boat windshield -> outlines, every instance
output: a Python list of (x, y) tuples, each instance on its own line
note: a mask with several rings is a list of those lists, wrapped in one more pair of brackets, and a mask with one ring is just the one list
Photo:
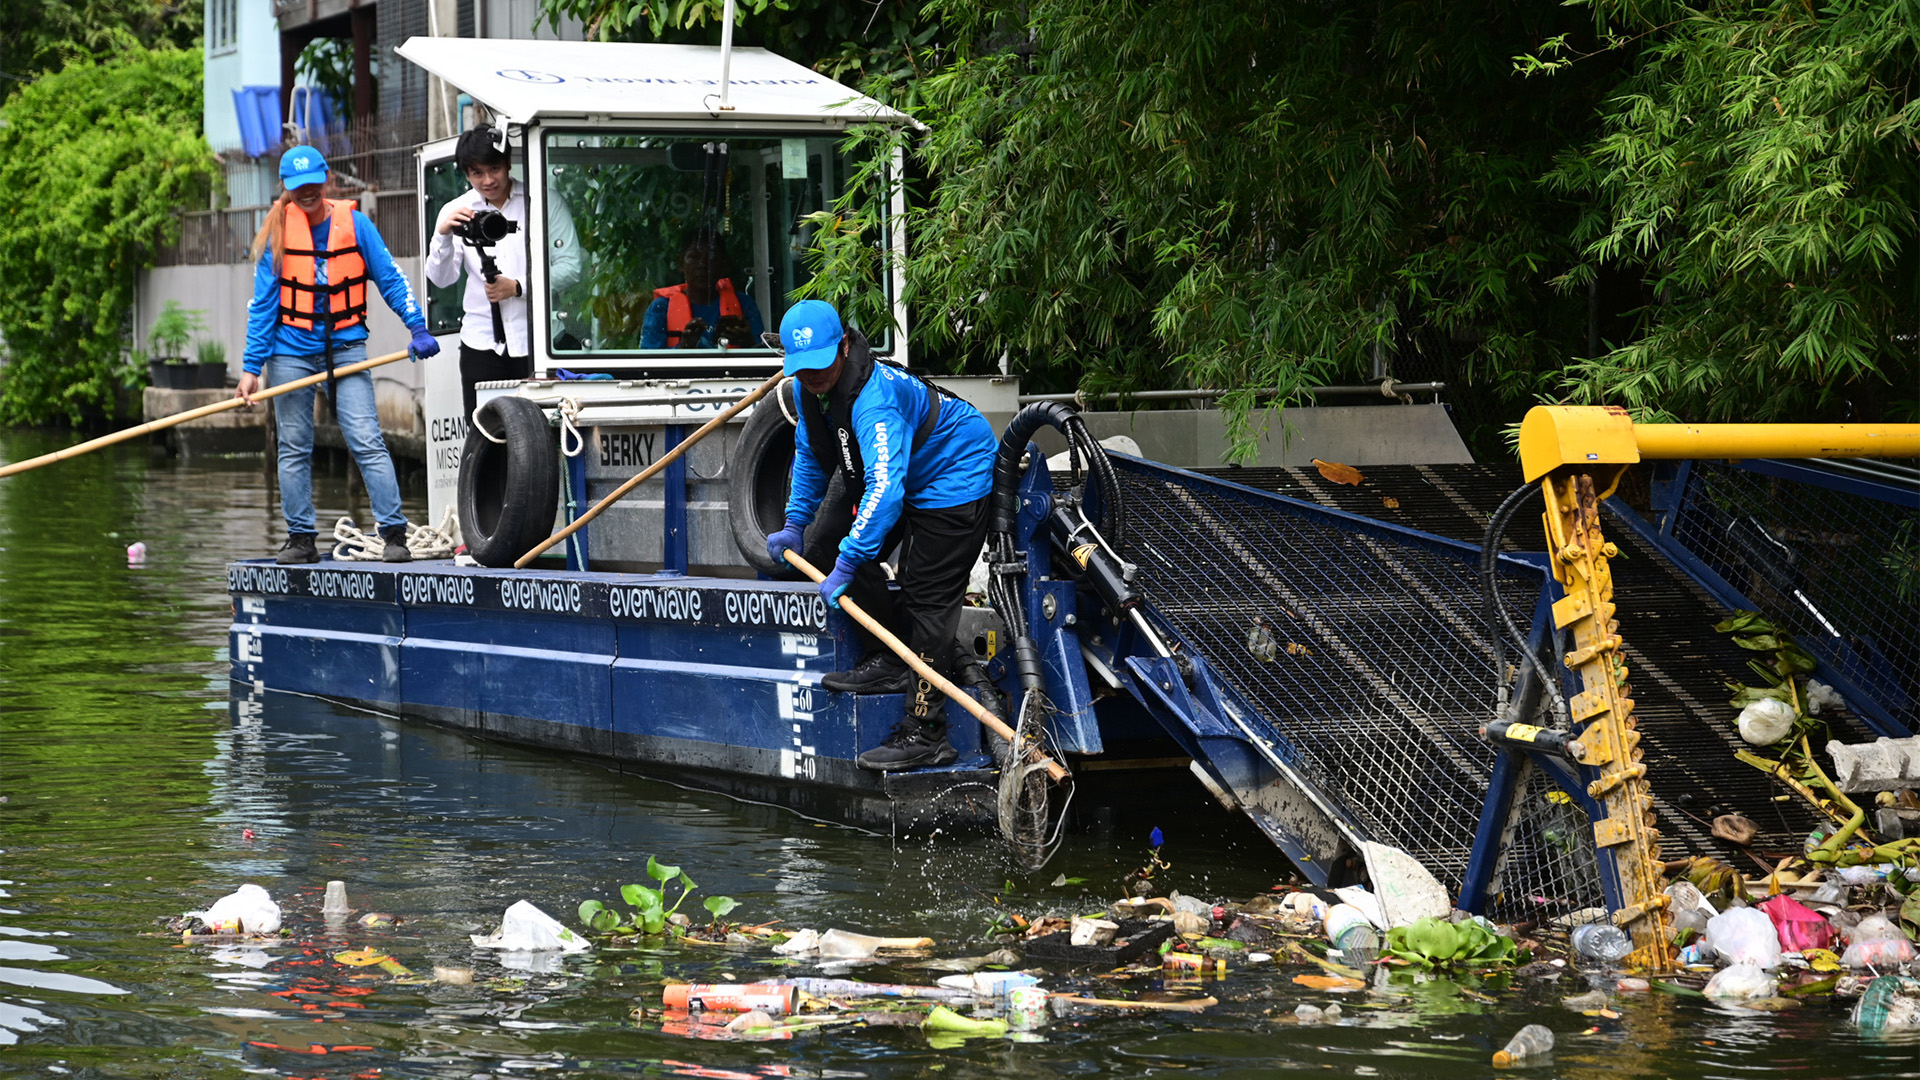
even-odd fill
[[(712, 361), (717, 353), (774, 356), (759, 338), (762, 330), (776, 330), (795, 290), (812, 276), (804, 258), (814, 230), (801, 219), (834, 203), (851, 170), (834, 137), (729, 136), (723, 140), (674, 134), (601, 131), (547, 131), (544, 144), (549, 274), (548, 310), (553, 357), (591, 366), (626, 357)], [(887, 333), (869, 333), (880, 352), (890, 348)]]

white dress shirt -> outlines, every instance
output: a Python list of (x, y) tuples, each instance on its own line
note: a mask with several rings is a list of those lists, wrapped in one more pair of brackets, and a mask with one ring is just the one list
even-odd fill
[[(454, 235), (441, 233), (438, 228), (460, 207), (478, 211), (493, 207), (476, 191), (472, 189), (442, 206), (425, 262), (425, 276), (434, 286), (452, 285), (464, 268), (467, 278), (463, 299), (462, 345), (490, 352), (495, 346), (492, 317), (477, 250)], [(520, 228), (491, 249), (499, 274), (520, 283), (521, 294), (499, 303), (510, 356), (529, 356), (528, 254), (530, 241), (524, 185), (515, 180), (505, 205), (497, 208)], [(566, 206), (557, 196), (550, 196), (546, 242), (550, 250), (547, 279), (552, 291), (563, 290), (579, 279), (581, 260), (574, 223)]]

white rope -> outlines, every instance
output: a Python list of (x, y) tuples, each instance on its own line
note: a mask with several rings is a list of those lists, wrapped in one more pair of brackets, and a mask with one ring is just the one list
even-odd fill
[(562, 397), (558, 403), (557, 410), (561, 430), (560, 443), (563, 454), (567, 457), (577, 457), (584, 449), (584, 438), (576, 425), (582, 406), (578, 399), (571, 397)]
[(503, 437), (496, 437), (486, 430), (480, 422), (479, 417), (481, 411), (486, 406), (482, 405), (476, 407), (470, 419), (471, 427), (493, 443), (504, 445), (508, 441)]
[[(452, 557), (454, 549), (454, 511), (450, 507), (437, 527), (425, 527), (409, 523), (407, 527), (407, 548), (415, 559), (438, 559)], [(337, 521), (333, 535), (336, 542), (332, 554), (337, 561), (381, 561), (386, 542), (377, 533), (369, 535), (359, 530), (351, 517), (342, 517)]]
[(782, 383), (776, 390), (774, 395), (781, 411), (789, 424), (797, 428), (798, 424), (798, 417), (788, 411), (786, 389), (793, 379), (789, 378)]

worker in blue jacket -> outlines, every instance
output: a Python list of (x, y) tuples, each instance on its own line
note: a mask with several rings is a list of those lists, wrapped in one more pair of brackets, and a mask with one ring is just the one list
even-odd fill
[[(284, 190), (267, 212), (250, 250), (256, 269), (241, 376), (235, 395), (251, 403), (266, 371), (275, 385), (322, 373), (341, 433), (359, 468), (383, 543), (383, 560), (398, 563), (410, 560), (397, 476), (379, 425), (374, 383), (369, 371), (335, 379), (334, 370), (366, 359), (369, 285), (408, 327), (413, 355), (431, 357), (440, 350), (410, 287), (371, 220), (348, 201), (325, 198), (328, 164), (314, 147), (288, 148), (279, 164)], [(275, 559), (282, 565), (318, 562), (317, 527), (310, 466), (314, 440), (314, 388), (286, 392), (276, 406), (281, 504), (289, 536)]]
[[(845, 332), (837, 311), (825, 302), (807, 299), (789, 308), (780, 326), (785, 372), (797, 380), (798, 429), (784, 529), (769, 538), (769, 554), (780, 563), (786, 550), (803, 551), (804, 532), (819, 511), (830, 470), (838, 469), (857, 498), (831, 574), (820, 584), (820, 592), (835, 608), (846, 594), (909, 644), (931, 668), (951, 678), (959, 657), (955, 637), (969, 573), (983, 545), (996, 442), (991, 426), (973, 406), (898, 367), (875, 359), (862, 335)], [(831, 691), (909, 694), (906, 715), (880, 746), (859, 755), (860, 766), (883, 771), (949, 763), (957, 756), (946, 734), (945, 702), (934, 688), (888, 650), (863, 636), (868, 655), (851, 671), (826, 675), (821, 684)], [(900, 592), (891, 595), (878, 559), (898, 545), (901, 551), (895, 577)]]

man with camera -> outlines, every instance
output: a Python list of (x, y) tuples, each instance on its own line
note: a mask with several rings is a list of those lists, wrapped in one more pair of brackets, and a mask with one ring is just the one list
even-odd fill
[[(474, 386), (481, 381), (523, 379), (532, 375), (530, 309), (526, 286), (530, 252), (524, 186), (511, 177), (511, 151), (504, 130), (482, 125), (464, 133), (455, 147), (456, 164), (473, 188), (442, 207), (425, 263), (426, 278), (437, 287), (451, 285), (464, 269), (467, 279), (463, 300), (460, 357), (465, 418), (471, 418), (476, 404)], [(555, 292), (571, 285), (580, 274), (580, 255), (573, 221), (564, 204), (553, 198), (547, 220), (549, 284)]]

